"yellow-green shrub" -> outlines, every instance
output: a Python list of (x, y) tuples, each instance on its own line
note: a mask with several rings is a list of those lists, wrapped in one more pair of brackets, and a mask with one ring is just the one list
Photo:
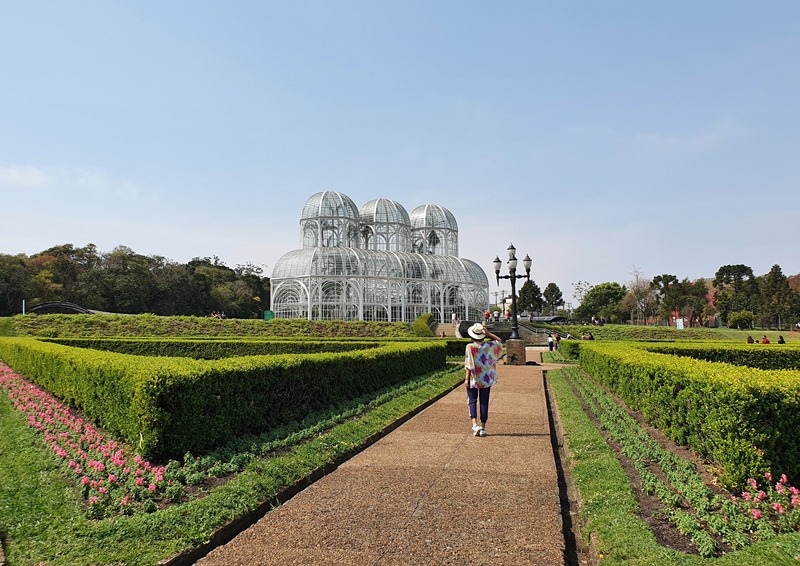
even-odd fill
[(588, 341), (580, 344), (579, 364), (595, 378), (621, 397), (631, 408), (640, 410), (648, 421), (661, 429), (672, 439), (713, 460), (721, 469), (721, 479), (727, 486), (741, 486), (749, 476), (759, 475), (767, 471), (785, 473), (796, 481), (800, 468), (800, 445), (797, 441), (797, 432), (800, 428), (800, 372), (787, 370), (764, 370), (650, 352), (641, 345), (634, 343)]
[(218, 445), (231, 437), (246, 433), (258, 433), (283, 423), (301, 419), (310, 412), (333, 406), (364, 394), (440, 368), (445, 365), (445, 344), (435, 341), (389, 343), (371, 349), (337, 353), (299, 354), (236, 357), (210, 361), (181, 358), (136, 356), (78, 348), (43, 342), (28, 338), (0, 338), (0, 359), (68, 403), (81, 409), (90, 418), (139, 448), (144, 455), (154, 458), (181, 455), (187, 451), (198, 452)]

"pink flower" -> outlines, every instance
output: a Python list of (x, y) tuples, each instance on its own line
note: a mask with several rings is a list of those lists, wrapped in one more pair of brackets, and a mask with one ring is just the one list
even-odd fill
[(773, 510), (779, 513), (779, 514), (783, 514), (785, 513), (785, 509), (783, 507), (780, 503), (774, 503), (772, 506)]
[(757, 509), (752, 509), (751, 512), (752, 515), (755, 520), (762, 518), (762, 512)]
[(748, 483), (752, 489), (757, 489), (758, 487), (756, 480), (752, 478), (748, 478)]
[(800, 506), (800, 495), (793, 495), (791, 499), (791, 505), (794, 506)]
[(780, 482), (784, 484), (788, 483), (788, 479), (786, 475), (784, 474), (783, 473), (780, 477)]
[(766, 496), (767, 495), (763, 490), (759, 490), (755, 497), (754, 501), (758, 502), (762, 501)]
[(772, 480), (772, 474), (769, 472), (768, 472), (764, 474), (764, 476), (767, 480), (767, 481), (771, 482)]
[(749, 492), (742, 492), (742, 498), (747, 501), (750, 501), (752, 498), (752, 494)]
[(776, 492), (780, 494), (783, 494), (785, 490), (783, 484), (780, 482), (778, 482), (775, 487)]
[(108, 477), (108, 481), (109, 483), (113, 483), (115, 482), (117, 478), (115, 474), (110, 474)]
[(99, 487), (98, 492), (102, 494), (103, 494), (107, 493), (107, 489), (104, 487)]
[(794, 495), (800, 495), (800, 489), (797, 488), (793, 486), (789, 488), (790, 493), (791, 493)]
[(90, 483), (90, 478), (86, 476), (82, 476), (80, 480), (80, 481), (82, 485), (86, 485)]
[(135, 481), (135, 484), (138, 488), (138, 486), (142, 486), (144, 483), (144, 479), (140, 477), (137, 477)]
[(156, 485), (152, 483), (150, 483), (148, 487), (148, 490), (152, 492), (155, 492), (156, 490)]
[(88, 503), (91, 504), (97, 503), (98, 499), (98, 497), (96, 496), (92, 496), (88, 499)]

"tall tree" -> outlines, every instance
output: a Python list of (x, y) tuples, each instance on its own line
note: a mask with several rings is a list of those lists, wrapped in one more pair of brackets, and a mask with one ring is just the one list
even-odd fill
[(0, 254), (0, 316), (7, 316), (21, 312), (22, 308), (22, 301), (25, 297), (25, 289), (27, 285), (28, 275), (28, 258), (23, 254), (13, 256), (5, 254)]
[(580, 280), (576, 283), (572, 283), (573, 287), (573, 295), (578, 302), (579, 303), (583, 303), (585, 297), (588, 292), (593, 286), (587, 281)]
[(787, 278), (783, 273), (779, 265), (775, 264), (768, 273), (761, 278), (760, 287), (759, 313), (763, 322), (767, 325), (777, 324), (778, 330), (782, 329), (782, 320), (791, 310), (794, 300), (793, 293)]
[(520, 312), (526, 310), (537, 313), (541, 311), (544, 303), (541, 290), (533, 280), (526, 280), (518, 291), (518, 305)]
[(755, 311), (759, 296), (757, 282), (750, 267), (740, 264), (726, 265), (719, 268), (713, 281), (715, 289), (715, 305), (721, 317), (725, 320), (729, 312), (746, 310)]
[(629, 283), (627, 296), (631, 298), (622, 303), (627, 302), (629, 306), (623, 307), (625, 311), (631, 312), (631, 319), (638, 324), (647, 324), (648, 318), (656, 312), (657, 306), (657, 299), (651, 282), (642, 274), (636, 266), (633, 265), (631, 274), (633, 278)]
[(681, 285), (683, 293), (683, 304), (680, 311), (684, 318), (688, 320), (690, 326), (702, 326), (704, 317), (706, 316), (707, 308), (709, 304), (709, 283), (702, 278), (692, 282), (685, 278)]
[(551, 314), (555, 315), (557, 308), (565, 304), (561, 290), (554, 282), (550, 282), (543, 291), (543, 295), (545, 306), (551, 310)]
[(658, 314), (662, 320), (669, 324), (672, 313), (678, 311), (682, 305), (683, 293), (680, 282), (676, 276), (671, 274), (664, 274), (655, 276), (651, 284), (657, 299), (658, 309)]
[(598, 318), (604, 318), (608, 321), (613, 322), (618, 322), (621, 320), (620, 311), (620, 304), (626, 293), (626, 287), (614, 282), (606, 282), (594, 286), (587, 292), (581, 304), (575, 311), (577, 318), (587, 320), (594, 316)]

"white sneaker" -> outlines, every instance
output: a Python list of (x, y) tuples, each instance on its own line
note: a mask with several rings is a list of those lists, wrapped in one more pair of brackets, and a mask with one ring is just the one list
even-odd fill
[(483, 430), (480, 425), (476, 424), (475, 423), (472, 427), (472, 430), (475, 437), (480, 436), (481, 431)]
[(479, 431), (479, 436), (484, 437), (486, 437), (488, 433), (487, 432), (485, 428), (481, 428), (480, 433)]

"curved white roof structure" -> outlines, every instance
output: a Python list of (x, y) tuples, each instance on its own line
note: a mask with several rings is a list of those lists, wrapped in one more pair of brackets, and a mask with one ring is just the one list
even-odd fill
[(340, 192), (326, 191), (311, 196), (304, 206), (301, 217), (302, 248), (287, 253), (278, 260), (272, 274), (272, 309), (278, 317), (289, 318), (402, 321), (411, 322), (422, 313), (432, 313), (439, 322), (449, 321), (453, 313), (462, 320), (480, 320), (488, 304), (488, 281), (485, 272), (473, 261), (457, 257), (458, 229), (455, 217), (446, 209), (437, 205), (420, 205), (409, 215), (403, 206), (393, 200), (382, 198), (370, 200), (358, 209), (350, 198)]

